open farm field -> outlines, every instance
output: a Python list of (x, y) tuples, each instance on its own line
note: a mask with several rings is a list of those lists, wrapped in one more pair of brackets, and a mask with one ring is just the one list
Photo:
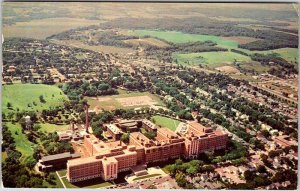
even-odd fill
[(298, 49), (296, 48), (283, 48), (279, 49), (263, 51), (253, 51), (253, 53), (260, 53), (264, 54), (277, 53), (284, 59), (290, 62), (294, 63), (296, 61), (297, 64), (298, 60)]
[(179, 64), (188, 65), (193, 65), (204, 64), (209, 66), (207, 67), (212, 67), (212, 68), (220, 66), (226, 64), (231, 64), (234, 60), (242, 62), (245, 61), (250, 61), (250, 58), (233, 52), (200, 52), (202, 53), (198, 53), (178, 54), (173, 54), (174, 58), (177, 59), (177, 60)]
[[(2, 86), (2, 94), (3, 98), (2, 105), (2, 110), (7, 113), (8, 112), (16, 112), (19, 108), (19, 111), (25, 110), (28, 111), (37, 111), (41, 112), (44, 109), (48, 109), (52, 107), (63, 105), (64, 100), (68, 100), (67, 96), (56, 86), (47, 85), (41, 84), (15, 84), (11, 85), (6, 85)], [(41, 103), (40, 96), (42, 96), (45, 101), (44, 103)], [(11, 109), (8, 108), (9, 103), (11, 104)]]
[[(227, 40), (222, 37), (220, 37), (212, 35), (208, 35), (190, 34), (180, 32), (172, 31), (165, 31), (145, 30), (131, 30), (126, 32), (129, 36), (130, 35), (142, 37), (146, 36), (150, 36), (166, 40), (167, 41), (174, 43), (181, 43), (192, 42), (203, 41), (207, 41), (209, 40), (217, 43), (219, 47), (230, 48), (236, 48), (238, 44), (238, 43), (232, 40)], [(123, 34), (126, 34), (126, 33), (123, 32)]]
[(91, 109), (93, 109), (97, 112), (101, 111), (102, 110), (113, 110), (117, 108), (131, 108), (147, 106), (156, 105), (161, 105), (163, 104), (161, 100), (156, 96), (148, 92), (130, 92), (128, 93), (121, 91), (119, 95), (108, 96), (94, 97), (86, 97), (88, 101), (88, 102), (91, 106)]
[(3, 27), (3, 32), (4, 38), (11, 37), (21, 37), (25, 38), (44, 39), (54, 34), (56, 34), (70, 29), (79, 27), (92, 25), (97, 24), (99, 24), (99, 21), (82, 19), (76, 18), (46, 18), (48, 19), (33, 20), (26, 22), (19, 22), (10, 26), (7, 26)]
[(234, 36), (230, 37), (221, 37), (224, 39), (230, 41), (234, 41), (238, 43), (239, 44), (244, 44), (259, 40), (260, 39), (250, 37), (238, 36)]
[(91, 50), (97, 52), (110, 53), (114, 54), (115, 53), (122, 54), (126, 54), (134, 52), (134, 50), (129, 48), (123, 48), (112, 46), (106, 46), (102, 45), (92, 46), (76, 40), (56, 40), (52, 39), (51, 41), (54, 43), (62, 45), (66, 45), (84, 49)]
[(99, 21), (73, 18), (49, 18), (47, 19), (33, 20), (26, 22), (19, 22), (13, 25), (3, 27), (3, 32), (4, 38), (11, 37), (33, 38), (36, 39), (44, 39), (49, 36), (74, 28), (85, 26), (93, 25), (95, 24), (99, 24)]
[[(258, 53), (266, 54), (275, 52), (279, 54), (283, 58), (291, 62), (295, 62), (295, 57), (298, 61), (298, 48), (284, 48), (272, 50), (264, 51), (252, 51), (245, 49), (238, 48), (238, 44), (243, 44), (259, 40), (255, 38), (238, 36), (232, 37), (223, 37), (211, 35), (206, 35), (190, 34), (179, 32), (173, 31), (139, 30), (130, 30), (128, 31), (122, 31), (122, 34), (132, 35), (141, 37), (146, 36), (150, 36), (162, 39), (174, 43), (181, 43), (201, 41), (205, 41), (209, 40), (217, 43), (217, 46), (229, 49), (236, 49), (244, 52), (249, 54)], [(222, 59), (222, 54), (226, 54), (224, 62), (226, 62), (229, 60), (226, 57), (236, 55), (235, 53), (220, 53)], [(245, 59), (247, 56), (240, 55), (238, 59)], [(194, 59), (191, 59), (190, 62), (194, 62)], [(216, 58), (216, 62), (219, 62), (218, 58)], [(232, 60), (230, 57), (229, 61)], [(191, 56), (193, 58), (195, 57)]]
[(123, 41), (129, 44), (136, 45), (148, 45), (160, 47), (169, 47), (169, 43), (168, 45), (167, 43), (157, 39), (153, 38), (142, 38), (138, 39), (133, 39), (125, 40)]

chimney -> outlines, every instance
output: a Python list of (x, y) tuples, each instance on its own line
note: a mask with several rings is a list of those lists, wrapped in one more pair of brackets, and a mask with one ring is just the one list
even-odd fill
[(86, 132), (88, 133), (89, 120), (88, 119), (88, 111), (89, 105), (87, 104), (85, 105), (86, 109)]
[(75, 130), (74, 125), (74, 121), (71, 121), (72, 132), (74, 132), (74, 128)]

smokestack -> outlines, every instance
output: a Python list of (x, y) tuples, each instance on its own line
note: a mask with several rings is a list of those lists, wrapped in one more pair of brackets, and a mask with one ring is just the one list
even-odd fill
[(88, 133), (89, 120), (88, 119), (88, 111), (89, 105), (87, 104), (85, 105), (86, 109), (86, 132)]
[(74, 121), (71, 121), (72, 132), (74, 132), (74, 128), (75, 130), (74, 125)]

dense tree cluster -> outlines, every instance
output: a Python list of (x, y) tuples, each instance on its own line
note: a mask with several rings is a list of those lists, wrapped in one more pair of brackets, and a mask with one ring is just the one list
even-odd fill
[[(204, 34), (220, 36), (242, 36), (258, 38), (263, 40), (260, 40), (240, 45), (241, 49), (242, 48), (254, 50), (264, 50), (287, 47), (298, 47), (298, 36), (290, 34), (285, 33), (278, 31), (266, 29), (258, 29), (258, 30), (247, 27), (237, 26), (235, 22), (218, 21), (207, 18), (200, 18), (193, 17), (189, 18), (185, 18), (181, 19), (169, 18), (157, 19), (124, 18), (116, 19), (110, 22), (107, 22), (103, 24), (102, 28), (110, 29), (114, 28), (137, 29), (158, 29), (170, 31), (181, 31), (186, 33), (199, 34)], [(274, 41), (275, 38), (278, 41)]]
[(26, 168), (25, 164), (20, 163), (19, 158), (20, 160), (21, 154), (20, 152), (16, 150), (15, 142), (11, 134), (10, 129), (9, 131), (7, 127), (4, 123), (3, 128), (3, 135), (2, 152), (6, 152), (7, 153), (7, 157), (2, 163), (2, 178), (4, 187), (17, 187), (19, 188), (24, 187), (28, 187), (43, 188), (43, 178), (39, 175), (33, 173), (28, 169)]
[(117, 90), (116, 89), (111, 87), (112, 86), (108, 84), (103, 82), (90, 82), (92, 83), (85, 81), (75, 81), (77, 82), (72, 82), (64, 84), (62, 88), (63, 92), (67, 95), (68, 95), (69, 99), (74, 100), (81, 100), (79, 99), (83, 97), (81, 96), (94, 96), (113, 95), (118, 94)]
[[(268, 71), (271, 74), (282, 78), (286, 78), (284, 77), (291, 74), (298, 74), (297, 67), (279, 56), (280, 55), (276, 53), (268, 54), (262, 54), (254, 53), (256, 54), (252, 54), (251, 57), (252, 60), (260, 62), (262, 65), (266, 65), (273, 67)], [(274, 67), (271, 66), (276, 66)]]

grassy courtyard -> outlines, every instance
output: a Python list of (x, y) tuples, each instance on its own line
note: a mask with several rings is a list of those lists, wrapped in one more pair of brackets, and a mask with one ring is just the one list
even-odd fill
[(150, 119), (154, 120), (154, 123), (161, 126), (161, 127), (165, 127), (171, 129), (169, 130), (175, 131), (180, 122), (180, 121), (173, 119), (161, 116), (155, 115), (157, 116), (154, 116)]

